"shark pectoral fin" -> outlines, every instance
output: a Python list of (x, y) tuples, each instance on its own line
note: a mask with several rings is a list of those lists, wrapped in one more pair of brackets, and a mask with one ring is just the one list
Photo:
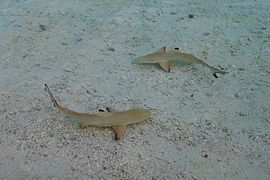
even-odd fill
[(115, 139), (118, 140), (122, 139), (124, 135), (125, 131), (127, 127), (127, 125), (113, 125), (112, 128), (115, 133)]
[(111, 113), (112, 112), (119, 112), (117, 110), (111, 107), (106, 107), (106, 110)]
[(88, 126), (86, 125), (80, 124), (80, 128), (83, 129), (84, 129)]
[(162, 67), (162, 70), (163, 68), (166, 72), (170, 72), (170, 70), (172, 66), (173, 65), (168, 62), (162, 62), (158, 64)]

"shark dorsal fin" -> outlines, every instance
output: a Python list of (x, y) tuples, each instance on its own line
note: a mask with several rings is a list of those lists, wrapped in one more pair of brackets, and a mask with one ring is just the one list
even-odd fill
[(159, 49), (160, 54), (161, 53), (165, 53), (166, 51), (166, 47), (165, 46)]
[(119, 112), (117, 110), (111, 107), (106, 107), (106, 110), (110, 113), (115, 112)]
[(115, 139), (118, 140), (122, 139), (124, 135), (125, 131), (127, 127), (126, 125), (113, 125), (112, 128), (115, 133)]

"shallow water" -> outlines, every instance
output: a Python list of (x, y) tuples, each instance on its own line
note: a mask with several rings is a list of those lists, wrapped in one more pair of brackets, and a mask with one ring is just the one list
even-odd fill
[[(269, 14), (270, 2), (261, 0), (257, 1), (249, 0), (243, 2), (210, 0), (198, 1), (180, 1), (175, 0), (155, 1), (95, 1), (42, 1), (38, 0), (14, 1), (0, 1), (0, 122), (0, 160), (0, 178), (56, 178), (151, 179), (269, 179), (270, 157), (269, 127), (270, 119), (270, 90), (269, 81), (270, 67)], [(148, 107), (152, 112), (152, 119), (129, 127), (122, 141), (115, 141), (111, 129), (90, 127), (85, 129), (80, 129), (75, 121), (64, 117), (55, 110), (43, 88), (44, 83), (48, 83), (59, 102), (74, 110), (82, 112), (96, 113), (98, 109), (110, 106), (120, 110), (125, 110), (136, 107)], [(155, 51), (164, 46), (170, 49), (179, 47), (180, 51), (193, 54), (211, 65), (225, 69), (229, 73), (216, 79), (205, 68), (189, 66), (174, 66), (169, 74), (154, 66), (138, 65), (130, 63), (132, 59)]]

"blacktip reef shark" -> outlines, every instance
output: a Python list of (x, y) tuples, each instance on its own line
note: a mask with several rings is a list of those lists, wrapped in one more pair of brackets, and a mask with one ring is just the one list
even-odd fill
[(177, 62), (189, 64), (193, 63), (197, 63), (207, 67), (211, 70), (214, 76), (217, 77), (215, 73), (226, 74), (227, 72), (217, 69), (209, 65), (203, 61), (199, 59), (193, 55), (179, 52), (179, 48), (175, 48), (174, 50), (166, 51), (166, 47), (162, 47), (158, 52), (153, 53), (143, 56), (136, 58), (133, 62), (133, 63), (140, 64), (144, 64), (144, 63), (148, 64), (152, 64), (156, 63), (160, 65), (166, 72), (170, 72), (172, 65), (173, 62)]
[(132, 109), (127, 111), (119, 112), (115, 110), (112, 108), (106, 108), (108, 112), (104, 112), (97, 114), (92, 114), (76, 112), (69, 109), (60, 105), (59, 104), (55, 99), (50, 90), (47, 84), (45, 84), (45, 90), (49, 95), (54, 106), (61, 112), (67, 116), (78, 121), (80, 125), (81, 128), (85, 128), (87, 126), (108, 127), (112, 127), (112, 128), (115, 133), (115, 139), (117, 140), (123, 138), (127, 125), (132, 124), (138, 123), (145, 120), (150, 119), (151, 115), (151, 112), (147, 109)]

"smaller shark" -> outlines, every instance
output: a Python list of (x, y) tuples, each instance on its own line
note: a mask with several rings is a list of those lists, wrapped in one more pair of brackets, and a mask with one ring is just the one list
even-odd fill
[(131, 109), (127, 111), (125, 111), (119, 112), (112, 108), (106, 108), (108, 112), (103, 112), (98, 114), (94, 114), (82, 113), (74, 111), (62, 106), (56, 101), (49, 88), (47, 84), (45, 84), (45, 90), (49, 95), (54, 106), (61, 112), (67, 116), (78, 121), (80, 125), (81, 128), (85, 128), (87, 126), (108, 127), (112, 127), (112, 128), (115, 133), (115, 138), (116, 140), (124, 138), (123, 137), (128, 124), (133, 124), (138, 123), (140, 122), (151, 118), (151, 112), (147, 109)]
[(154, 53), (139, 57), (134, 60), (133, 63), (140, 64), (152, 64), (156, 63), (160, 65), (166, 72), (170, 72), (172, 65), (173, 62), (177, 63), (177, 62), (189, 64), (193, 63), (197, 63), (207, 67), (211, 70), (213, 75), (217, 78), (216, 74), (218, 73), (222, 74), (226, 74), (227, 72), (220, 70), (209, 65), (203, 61), (194, 56), (190, 54), (184, 53), (179, 52), (179, 48), (175, 48), (175, 49), (170, 51), (166, 51), (166, 47), (162, 47), (159, 51)]

